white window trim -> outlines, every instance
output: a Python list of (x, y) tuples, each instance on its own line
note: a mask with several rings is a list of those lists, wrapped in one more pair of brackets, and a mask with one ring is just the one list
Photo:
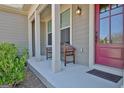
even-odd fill
[(48, 45), (48, 24), (47, 26), (48, 21), (45, 21), (46, 29), (46, 48)]
[(69, 26), (64, 27), (60, 28), (60, 31), (71, 27)]

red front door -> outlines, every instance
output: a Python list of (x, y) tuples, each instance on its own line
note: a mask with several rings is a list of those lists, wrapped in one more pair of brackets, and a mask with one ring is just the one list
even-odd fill
[(95, 33), (96, 50), (96, 64), (99, 64), (114, 67), (119, 68), (123, 68), (124, 66), (124, 5), (115, 4), (111, 5), (107, 4), (100, 4), (95, 6), (95, 15), (96, 13), (95, 20), (95, 27), (96, 35)]

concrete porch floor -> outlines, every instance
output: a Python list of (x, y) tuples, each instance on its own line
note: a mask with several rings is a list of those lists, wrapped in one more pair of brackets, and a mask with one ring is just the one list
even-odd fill
[(87, 73), (86, 72), (90, 70), (88, 67), (82, 65), (76, 64), (68, 63), (66, 67), (65, 67), (63, 63), (62, 64), (62, 71), (57, 73), (54, 73), (52, 72), (51, 63), (53, 61), (49, 60), (45, 60), (45, 59), (39, 62), (32, 58), (28, 60), (28, 65), (29, 67), (34, 73), (47, 87), (64, 88), (116, 88), (121, 87), (122, 83), (122, 79), (117, 83), (112, 82), (98, 77), (93, 75), (91, 75)]

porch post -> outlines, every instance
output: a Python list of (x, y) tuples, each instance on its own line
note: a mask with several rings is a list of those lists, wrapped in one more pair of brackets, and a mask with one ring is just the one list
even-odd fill
[(52, 4), (52, 68), (53, 72), (59, 72), (61, 69), (60, 52), (60, 5), (58, 4)]
[(92, 68), (93, 68), (93, 67), (95, 63), (95, 40), (94, 33), (95, 35), (94, 26), (95, 26), (94, 23), (95, 13), (94, 15), (95, 11), (95, 5), (94, 4), (90, 4), (89, 7), (89, 67)]
[(41, 57), (40, 52), (40, 15), (38, 11), (36, 9), (35, 14), (35, 56), (38, 61), (40, 61)]
[(29, 54), (29, 58), (32, 57), (32, 23), (28, 18), (28, 48)]

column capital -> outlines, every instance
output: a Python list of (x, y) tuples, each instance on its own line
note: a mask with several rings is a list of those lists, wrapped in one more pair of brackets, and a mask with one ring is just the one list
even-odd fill
[(37, 9), (35, 12), (35, 15), (40, 15), (40, 13)]
[(40, 16), (40, 13), (37, 9), (35, 12), (35, 16)]

